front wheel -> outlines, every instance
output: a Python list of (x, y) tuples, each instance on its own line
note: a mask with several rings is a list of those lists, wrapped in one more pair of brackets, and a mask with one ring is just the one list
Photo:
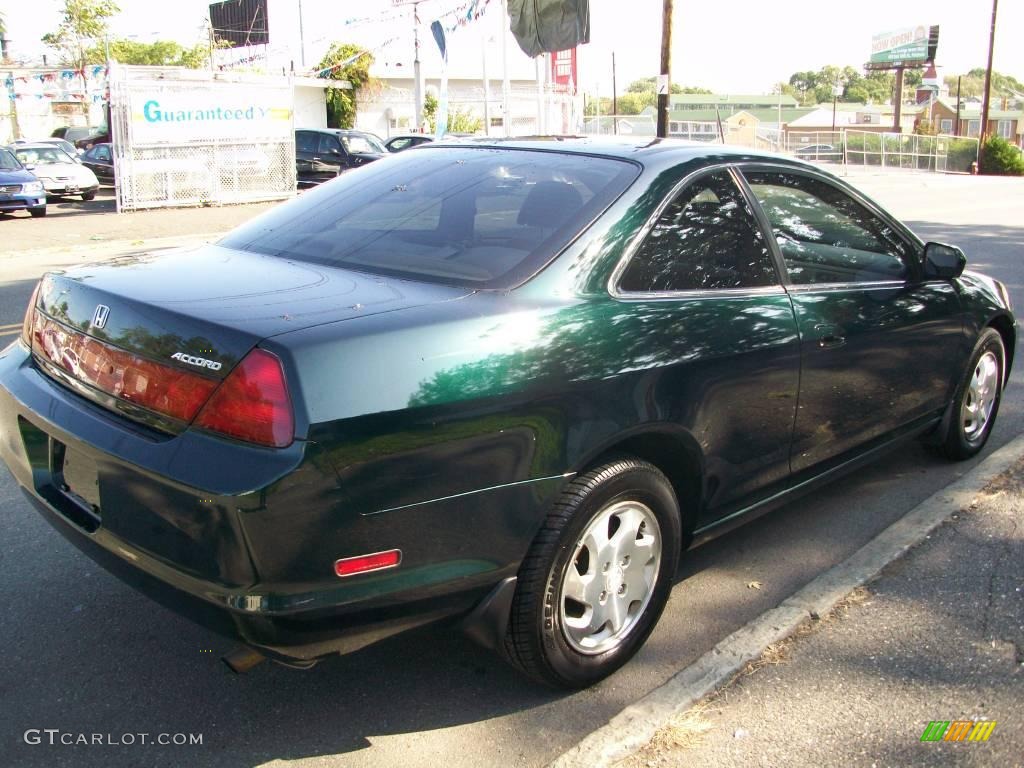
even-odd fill
[(532, 678), (559, 688), (582, 688), (598, 681), (622, 666), (638, 651), (654, 627), (668, 599), (681, 550), (680, 509), (671, 485), (657, 467), (635, 458), (622, 458), (595, 468), (573, 480), (549, 514), (520, 568), (505, 647), (512, 662)]
[(92, 201), (96, 196), (96, 190), (84, 193), (81, 196), (82, 201)]
[(32, 217), (44, 217), (47, 212), (47, 208), (44, 206), (37, 207), (31, 208), (30, 207), (29, 212)]
[(964, 460), (977, 454), (984, 446), (990, 435), (998, 412), (1004, 380), (1005, 362), (1005, 352), (1001, 335), (992, 328), (986, 328), (980, 335), (952, 405), (952, 414), (945, 434), (939, 447), (942, 454), (953, 460)]

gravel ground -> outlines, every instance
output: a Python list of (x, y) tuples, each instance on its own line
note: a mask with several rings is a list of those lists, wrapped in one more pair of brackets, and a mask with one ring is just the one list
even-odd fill
[[(730, 766), (970, 766), (1024, 766), (1024, 524), (1024, 461), (902, 559), (897, 561), (831, 616), (808, 627), (780, 646), (770, 648), (763, 658), (716, 695), (662, 731), (648, 747), (619, 765), (630, 768), (671, 765)], [(920, 742), (929, 720), (996, 720), (996, 725), (987, 743)]]

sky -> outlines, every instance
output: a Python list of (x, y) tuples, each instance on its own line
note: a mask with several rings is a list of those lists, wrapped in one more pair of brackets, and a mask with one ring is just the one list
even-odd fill
[[(937, 24), (941, 26), (938, 60), (941, 74), (960, 73), (985, 64), (991, 15), (990, 0), (860, 0), (850, 3), (792, 0), (713, 2), (706, 0), (675, 0), (671, 80), (682, 84), (705, 87), (721, 93), (766, 93), (797, 70), (815, 70), (827, 64), (860, 66), (869, 58), (871, 35), (902, 27)], [(630, 81), (658, 73), (662, 0), (591, 0), (591, 43), (580, 48), (580, 86), (585, 90), (611, 94), (611, 52), (616, 54), (618, 89), (623, 92)], [(306, 64), (312, 66), (333, 39), (374, 47), (378, 63), (408, 63), (413, 56), (411, 9), (393, 7), (393, 0), (301, 0)], [(145, 0), (118, 0), (123, 13), (111, 24), (114, 36), (135, 36), (137, 40), (172, 39), (191, 45), (203, 38), (208, 3), (201, 0), (174, 0), (173, 5)], [(490, 0), (481, 21), (456, 30), (448, 36), (451, 69), (478, 74), (486, 57), (489, 76), (500, 77), (500, 0)], [(9, 5), (4, 10), (13, 56), (43, 52), (38, 38), (59, 24), (61, 0), (37, 0)], [(994, 68), (1024, 81), (1024, 47), (1018, 40), (1024, 25), (1024, 0), (1004, 0), (999, 10)], [(279, 60), (292, 60), (300, 67), (297, 0), (269, 0), (271, 46)], [(466, 0), (425, 0), (421, 4), (421, 56), (425, 70), (439, 69), (440, 59), (428, 29), (429, 21), (466, 4)], [(533, 64), (511, 43), (508, 57), (514, 76), (532, 76)]]

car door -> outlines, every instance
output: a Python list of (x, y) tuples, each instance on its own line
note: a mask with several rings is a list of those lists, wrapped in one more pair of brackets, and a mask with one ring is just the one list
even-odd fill
[(889, 433), (941, 412), (950, 399), (963, 352), (962, 319), (958, 294), (948, 281), (922, 281), (919, 244), (899, 224), (854, 192), (823, 175), (786, 168), (745, 168), (743, 174), (772, 230), (786, 271), (787, 288), (794, 303), (801, 336), (801, 381), (791, 460), (794, 473), (843, 455)]
[(799, 340), (792, 305), (781, 283), (777, 262), (733, 171), (720, 167), (691, 178), (665, 203), (645, 238), (612, 277), (613, 295), (627, 305), (627, 316), (615, 324), (618, 332), (649, 336), (650, 360), (659, 366), (650, 408), (660, 420), (688, 431), (700, 446), (706, 469), (707, 491), (701, 525), (728, 513), (731, 505), (768, 486), (788, 481), (790, 444), (799, 382)]
[(296, 161), (296, 177), (299, 184), (307, 184), (316, 183), (313, 171), (313, 160), (317, 153), (319, 134), (313, 131), (299, 130), (295, 133)]
[(111, 146), (104, 144), (93, 147), (82, 155), (82, 164), (94, 172), (98, 179), (112, 183), (114, 179), (113, 162), (110, 147)]
[(316, 155), (313, 160), (313, 175), (316, 181), (321, 182), (337, 177), (347, 166), (345, 153), (337, 136), (325, 133), (320, 133), (318, 139), (318, 145)]

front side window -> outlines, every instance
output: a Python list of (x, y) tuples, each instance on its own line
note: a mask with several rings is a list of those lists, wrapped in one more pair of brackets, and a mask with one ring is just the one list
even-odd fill
[(340, 146), (337, 138), (331, 135), (319, 135), (318, 154), (322, 156), (336, 155), (340, 153)]
[(769, 250), (754, 217), (741, 192), (728, 172), (720, 171), (702, 177), (677, 194), (659, 217), (653, 228), (629, 262), (619, 283), (620, 290), (628, 292), (663, 292), (754, 288), (774, 285), (777, 280)]
[(95, 159), (102, 161), (111, 162), (111, 155), (109, 147), (105, 146), (100, 146), (95, 149)]
[(509, 288), (526, 279), (563, 248), (636, 179), (639, 167), (627, 161), (568, 153), (425, 145), (415, 151), (401, 152), (342, 176), (270, 211), (228, 234), (220, 243), (227, 247), (378, 274), (483, 288)]
[(749, 184), (770, 222), (792, 284), (871, 282), (905, 280), (908, 274), (908, 248), (893, 228), (840, 189), (817, 179), (799, 174), (778, 172), (744, 172)]
[(343, 135), (341, 139), (346, 151), (351, 154), (368, 153), (386, 153), (385, 147), (371, 137), (360, 134), (351, 134), (349, 135)]

